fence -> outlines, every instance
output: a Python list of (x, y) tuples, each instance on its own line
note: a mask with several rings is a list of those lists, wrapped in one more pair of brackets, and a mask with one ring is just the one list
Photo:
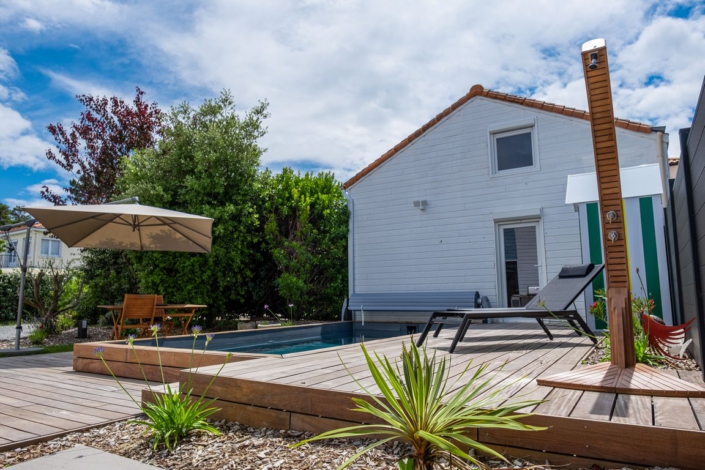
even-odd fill
[(665, 211), (667, 243), (669, 254), (669, 270), (673, 281), (674, 319), (680, 323), (694, 319), (690, 335), (693, 342), (693, 352), (698, 363), (705, 369), (705, 318), (703, 306), (703, 294), (705, 290), (705, 109), (705, 85), (700, 96), (691, 128), (680, 130), (681, 156), (677, 175), (671, 186), (668, 206)]
[(5, 253), (0, 255), (0, 268), (18, 268), (20, 267), (17, 254), (9, 254)]

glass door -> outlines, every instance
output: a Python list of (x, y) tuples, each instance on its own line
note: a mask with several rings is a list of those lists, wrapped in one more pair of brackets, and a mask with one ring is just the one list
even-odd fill
[(541, 248), (539, 244), (539, 222), (529, 222), (527, 223), (519, 223), (503, 224), (498, 226), (500, 255), (498, 300), (501, 307), (522, 307), (529, 301), (529, 288), (542, 286)]

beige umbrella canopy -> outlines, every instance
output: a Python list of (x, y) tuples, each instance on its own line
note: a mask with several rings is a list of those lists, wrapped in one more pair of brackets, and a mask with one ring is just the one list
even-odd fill
[(27, 207), (23, 209), (34, 217), (49, 231), (70, 247), (117, 249), (141, 251), (171, 251), (205, 253), (211, 252), (211, 231), (213, 219), (170, 210), (136, 204), (105, 204), (46, 207)]

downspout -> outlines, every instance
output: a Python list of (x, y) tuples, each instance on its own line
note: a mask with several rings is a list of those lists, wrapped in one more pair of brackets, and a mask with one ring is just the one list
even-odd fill
[(661, 175), (662, 191), (661, 199), (662, 201), (662, 207), (665, 209), (668, 205), (668, 182), (669, 178), (668, 169), (668, 165), (665, 160), (665, 156), (664, 147), (668, 145), (664, 141), (665, 126), (661, 127), (655, 127), (651, 129), (656, 131), (656, 144), (657, 158)]
[(354, 253), (354, 201), (350, 192), (342, 188), (343, 195), (347, 201), (349, 212), (349, 222), (348, 245), (348, 298), (350, 298), (355, 291)]

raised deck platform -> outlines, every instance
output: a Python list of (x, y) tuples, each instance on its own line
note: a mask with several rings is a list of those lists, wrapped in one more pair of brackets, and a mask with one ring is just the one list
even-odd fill
[[(505, 402), (539, 399), (547, 400), (532, 410), (536, 415), (526, 420), (532, 424), (550, 427), (544, 432), (524, 432), (497, 430), (482, 430), (472, 437), (484, 443), (507, 450), (510, 454), (544, 459), (551, 453), (551, 463), (572, 462), (576, 464), (605, 461), (641, 465), (675, 466), (685, 470), (702, 468), (702, 458), (705, 447), (705, 398), (655, 397), (560, 389), (537, 385), (536, 378), (581, 368), (581, 361), (591, 348), (590, 341), (567, 328), (550, 327), (555, 333), (554, 341), (548, 340), (536, 324), (527, 323), (472, 325), (466, 338), (453, 355), (447, 354), (455, 330), (443, 331), (438, 338), (429, 338), (427, 348), (437, 351), (438, 357), (449, 355), (452, 361), (451, 380), (458, 376), (470, 360), (473, 368), (488, 362), (493, 384), (510, 386), (501, 394)], [(350, 346), (228, 364), (210, 389), (209, 396), (218, 397), (219, 417), (251, 425), (319, 432), (359, 421), (367, 416), (352, 411), (351, 396), (362, 396), (362, 391), (341, 364), (341, 359), (362, 385), (375, 388), (358, 345)], [(402, 342), (410, 338), (394, 338), (367, 342), (368, 349), (391, 358), (400, 356)], [(193, 381), (194, 393), (201, 393), (219, 367), (201, 368)], [(700, 384), (699, 373), (678, 373), (685, 380)]]

